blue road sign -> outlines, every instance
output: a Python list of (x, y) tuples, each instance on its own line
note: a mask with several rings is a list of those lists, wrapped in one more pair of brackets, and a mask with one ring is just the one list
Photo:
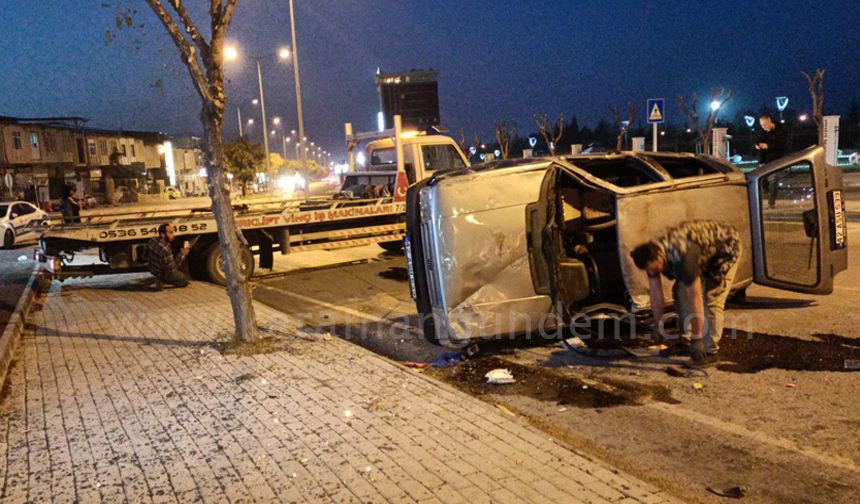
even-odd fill
[(665, 102), (663, 98), (653, 98), (647, 100), (647, 105), (646, 109), (647, 117), (647, 123), (652, 124), (663, 123), (665, 120)]

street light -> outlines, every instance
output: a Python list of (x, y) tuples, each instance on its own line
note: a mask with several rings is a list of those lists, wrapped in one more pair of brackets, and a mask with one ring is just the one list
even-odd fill
[(278, 125), (280, 125), (281, 121), (280, 117), (277, 117), (277, 116), (273, 118), (273, 124), (277, 126)]
[(710, 107), (712, 111), (716, 111), (720, 108), (722, 103), (718, 100), (714, 100), (710, 102)]
[(224, 48), (224, 54), (223, 52), (224, 58), (228, 61), (232, 61), (237, 59), (238, 57), (238, 52), (236, 48), (231, 46), (229, 46)]
[[(304, 145), (304, 132), (303, 117), (301, 95), (299, 65), (299, 59), (297, 47), (297, 41), (295, 20), (294, 11), (294, 4), (293, 0), (289, 0), (290, 19), (291, 27), (292, 56), (294, 73), (296, 95), (297, 111), (298, 118), (299, 136), (302, 140), (302, 145)], [(288, 52), (282, 50), (281, 53), (282, 58), (291, 56)], [(307, 155), (303, 154), (303, 163), (306, 170)]]

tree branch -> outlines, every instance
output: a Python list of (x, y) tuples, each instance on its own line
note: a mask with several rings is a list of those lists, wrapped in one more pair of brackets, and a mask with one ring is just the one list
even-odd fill
[(237, 5), (238, 5), (238, 0), (229, 0), (228, 5), (224, 8), (222, 17), (221, 18), (221, 26), (225, 29), (231, 24), (233, 15)]
[(169, 13), (165, 8), (160, 0), (146, 0), (160, 20), (175, 43), (184, 59), (183, 62), (186, 66), (196, 87), (204, 102), (211, 103), (212, 99), (208, 83), (200, 64), (197, 53), (194, 47), (183, 35)]
[(178, 15), (181, 22), (184, 26), (186, 31), (197, 46), (200, 51), (202, 59), (205, 61), (209, 58), (210, 49), (209, 45), (205, 39), (200, 33), (181, 0), (170, 0), (172, 6)]

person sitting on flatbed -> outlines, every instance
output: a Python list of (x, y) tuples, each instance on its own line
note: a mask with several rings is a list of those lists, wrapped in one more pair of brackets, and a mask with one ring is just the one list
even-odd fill
[(186, 287), (189, 282), (189, 277), (179, 269), (189, 250), (184, 248), (174, 253), (172, 245), (175, 234), (173, 226), (169, 223), (159, 225), (158, 236), (153, 238), (147, 243), (148, 263), (150, 273), (156, 278), (156, 289), (160, 290), (164, 282), (177, 287)]

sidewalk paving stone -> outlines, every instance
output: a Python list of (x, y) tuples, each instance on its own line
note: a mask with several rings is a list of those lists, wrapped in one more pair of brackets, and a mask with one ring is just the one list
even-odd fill
[(231, 334), (232, 315), (223, 289), (194, 281), (188, 288), (152, 292), (141, 287), (144, 276), (120, 275), (55, 283), (31, 316), (32, 328), (23, 338), (0, 410), (0, 486), (2, 502), (501, 502), (672, 502), (671, 498), (646, 483), (559, 445), (551, 437), (479, 400), (347, 342), (299, 331), (299, 322), (263, 305), (255, 305), (260, 326), (289, 335), (286, 351), (248, 356), (222, 355), (214, 345)]

